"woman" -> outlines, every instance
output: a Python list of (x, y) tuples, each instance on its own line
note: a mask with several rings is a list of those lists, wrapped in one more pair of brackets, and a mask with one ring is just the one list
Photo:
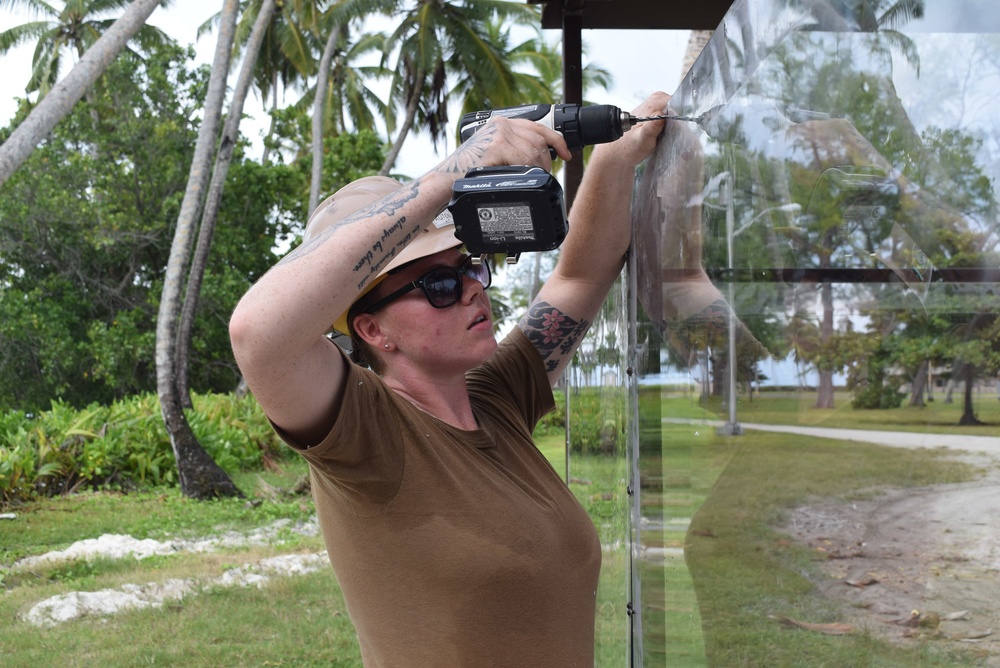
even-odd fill
[[(308, 459), (318, 519), (368, 666), (592, 666), (596, 589), (601, 549), (588, 516), (530, 440), (534, 424), (553, 407), (552, 390), (620, 271), (629, 242), (629, 206), (635, 166), (652, 152), (663, 122), (642, 123), (616, 142), (596, 147), (579, 192), (557, 266), (526, 315), (498, 347), (490, 318), (488, 267), (468, 261), (444, 211), (454, 181), (476, 166), (535, 165), (550, 170), (549, 146), (564, 160), (571, 157), (560, 134), (530, 121), (495, 118), (436, 168), (406, 186), (371, 178), (350, 184), (321, 205), (310, 221), (304, 243), (253, 285), (236, 309), (230, 326), (234, 352), (247, 382), (282, 438)], [(326, 335), (332, 324), (351, 333), (356, 351), (374, 370), (353, 364)], [(645, 117), (663, 112), (669, 96), (652, 95), (634, 113)]]

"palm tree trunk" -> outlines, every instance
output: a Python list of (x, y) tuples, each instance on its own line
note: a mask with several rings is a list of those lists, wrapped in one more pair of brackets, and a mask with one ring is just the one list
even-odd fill
[(975, 365), (965, 362), (963, 371), (965, 387), (964, 392), (963, 413), (958, 424), (965, 426), (972, 426), (984, 424), (976, 417), (972, 398), (975, 383), (976, 371)]
[(309, 203), (307, 219), (318, 206), (322, 180), (322, 169), (324, 153), (324, 130), (325, 104), (329, 82), (332, 61), (339, 39), (340, 27), (336, 25), (331, 28), (319, 65), (316, 81), (312, 123), (312, 166)]
[(234, 149), (239, 137), (239, 129), (244, 105), (253, 77), (255, 64), (259, 54), (265, 32), (274, 13), (275, 0), (263, 0), (245, 49), (244, 59), (234, 92), (219, 148), (205, 206), (188, 280), (185, 298), (178, 329), (176, 357), (177, 389), (183, 407), (191, 408), (189, 373), (189, 361), (194, 321), (198, 306), (201, 288), (208, 261), (224, 187)]
[(269, 113), (270, 119), (269, 126), (263, 141), (263, 149), (261, 157), (261, 164), (267, 167), (270, 163), (270, 156), (271, 150), (270, 145), (270, 141), (273, 137), (276, 129), (276, 123), (274, 115), (278, 108), (277, 95), (277, 86), (278, 80), (276, 75), (273, 82), (271, 111)]
[[(95, 94), (95, 86), (90, 86), (84, 94), (84, 98), (90, 107), (89, 112), (95, 133), (99, 131), (100, 116), (97, 107), (97, 98)], [(82, 44), (77, 44), (77, 52), (78, 62), (83, 59), (85, 52)]]
[(952, 404), (954, 400), (953, 397), (954, 390), (958, 383), (958, 376), (961, 371), (961, 362), (953, 362), (951, 372), (945, 388), (945, 404)]
[(220, 116), (226, 90), (226, 81), (238, 10), (238, 0), (224, 0), (219, 36), (208, 88), (203, 118), (166, 268), (156, 330), (156, 349), (157, 391), (165, 424), (177, 463), (181, 491), (186, 496), (199, 499), (241, 495), (227, 474), (214, 462), (195, 437), (182, 408), (176, 382), (176, 326), (179, 316), (181, 291), (192, 247), (193, 233), (208, 177), (208, 170), (216, 141)]
[(909, 406), (914, 407), (925, 407), (924, 396), (928, 378), (929, 360), (923, 360), (920, 364), (914, 377), (912, 384), (912, 388)]
[(419, 70), (414, 80), (415, 84), (412, 90), (410, 99), (408, 101), (405, 119), (403, 124), (400, 129), (396, 139), (387, 155), (385, 160), (379, 171), (379, 175), (383, 176), (387, 176), (395, 162), (408, 133), (412, 127), (414, 123), (419, 103), (421, 91), (423, 90), (424, 70)]
[(719, 351), (713, 349), (710, 357), (712, 374), (712, 378), (711, 385), (712, 387), (711, 396), (722, 397), (726, 386), (725, 380), (726, 365), (724, 365)]
[(25, 161), (34, 149), (44, 138), (72, 109), (104, 72), (125, 45), (143, 26), (146, 20), (159, 4), (161, 0), (134, 0), (122, 15), (86, 53), (67, 75), (43, 98), (29, 115), (0, 147), (0, 186)]

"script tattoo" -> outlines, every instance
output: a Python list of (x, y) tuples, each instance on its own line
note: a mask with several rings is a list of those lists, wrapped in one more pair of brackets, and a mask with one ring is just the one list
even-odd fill
[[(362, 209), (325, 229), (319, 234), (306, 241), (283, 258), (278, 264), (294, 262), (316, 251), (331, 239), (339, 230), (372, 218), (385, 218), (393, 222), (383, 228), (380, 235), (366, 252), (354, 261), (352, 267), (354, 272), (361, 275), (358, 280), (357, 289), (362, 289), (400, 249), (404, 247), (419, 230), (406, 228), (407, 216), (399, 216), (393, 220), (403, 206), (419, 195), (420, 181), (417, 180), (389, 196)], [(313, 215), (335, 214), (338, 203), (334, 201), (327, 205), (326, 209)]]
[(538, 351), (545, 365), (546, 371), (553, 371), (566, 359), (572, 355), (591, 322), (584, 320), (578, 322), (546, 302), (540, 301), (533, 304), (526, 315), (521, 319), (519, 326)]

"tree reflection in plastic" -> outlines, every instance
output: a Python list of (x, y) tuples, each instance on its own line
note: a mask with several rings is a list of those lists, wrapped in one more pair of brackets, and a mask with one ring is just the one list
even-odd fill
[[(785, 631), (771, 618), (795, 613), (831, 622), (850, 599), (822, 596), (815, 587), (823, 572), (810, 567), (794, 586), (750, 584), (743, 592), (737, 583), (767, 580), (757, 569), (791, 570), (797, 548), (777, 531), (783, 507), (774, 507), (772, 522), (747, 544), (726, 546), (727, 534), (738, 534), (755, 520), (733, 512), (730, 525), (703, 526), (698, 517), (720, 518), (711, 488), (733, 486), (736, 461), (747, 463), (764, 431), (729, 437), (715, 432), (731, 416), (784, 396), (799, 408), (773, 420), (792, 425), (837, 425), (879, 411), (885, 424), (897, 419), (897, 404), (955, 399), (958, 408), (950, 425), (922, 425), (912, 411), (898, 429), (923, 432), (926, 446), (948, 445), (948, 435), (987, 419), (1000, 431), (994, 386), (1000, 367), (1000, 239), (995, 188), (1000, 168), (1000, 5), (982, 0), (737, 2), (671, 101), (671, 112), (705, 118), (699, 123), (669, 122), (656, 154), (643, 166), (633, 210), (635, 234), (630, 272), (635, 306), (630, 344), (633, 475), (633, 653), (645, 665), (812, 665), (838, 663), (827, 644)], [(771, 489), (802, 477), (796, 456), (830, 448), (831, 440), (802, 436), (776, 471), (759, 480), (760, 498), (783, 498)], [(912, 582), (914, 607), (931, 609), (945, 605), (942, 585), (926, 573)], [(874, 643), (870, 651), (906, 662), (912, 647)], [(874, 638), (896, 638), (905, 628), (869, 617)], [(908, 484), (905, 471), (888, 469), (877, 488)], [(856, 660), (868, 650), (852, 637), (837, 645)], [(772, 556), (740, 565), (738, 550)], [(980, 613), (1000, 622), (999, 603), (989, 603)], [(852, 452), (863, 470), (876, 455)], [(783, 504), (817, 502), (792, 495)], [(933, 665), (965, 665), (963, 657)], [(835, 494), (860, 494), (848, 484)]]

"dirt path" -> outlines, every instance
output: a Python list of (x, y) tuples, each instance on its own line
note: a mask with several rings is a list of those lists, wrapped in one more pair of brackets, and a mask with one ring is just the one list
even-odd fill
[(815, 550), (824, 576), (815, 584), (823, 594), (844, 603), (846, 622), (897, 642), (912, 642), (919, 637), (974, 644), (990, 657), (988, 665), (1000, 667), (1000, 480), (995, 463), (976, 456), (977, 463), (989, 466), (992, 472), (984, 479), (971, 483), (892, 491), (870, 501), (828, 502), (794, 509), (781, 529), (796, 542)]

